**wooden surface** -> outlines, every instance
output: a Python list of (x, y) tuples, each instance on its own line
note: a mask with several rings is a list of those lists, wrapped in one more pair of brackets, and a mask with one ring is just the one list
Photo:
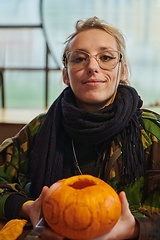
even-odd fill
[[(32, 227), (30, 226), (25, 226), (23, 230), (23, 233), (16, 239), (19, 240), (24, 240), (27, 235), (32, 229)], [(6, 222), (4, 221), (0, 221), (0, 229), (2, 229)]]
[(32, 120), (37, 116), (42, 113), (46, 112), (46, 110), (44, 109), (4, 109), (0, 108), (0, 144), (6, 139), (15, 136), (23, 126)]
[(24, 124), (20, 124), (2, 123), (0, 121), (0, 145), (5, 139), (13, 137), (25, 126)]
[(0, 122), (3, 123), (10, 123), (27, 124), (29, 122), (38, 115), (42, 113), (46, 112), (46, 109), (4, 109), (0, 108)]

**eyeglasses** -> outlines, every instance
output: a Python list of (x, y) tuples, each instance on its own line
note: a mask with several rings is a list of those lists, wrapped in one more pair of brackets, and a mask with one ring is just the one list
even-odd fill
[(65, 66), (69, 65), (71, 68), (80, 70), (84, 68), (88, 63), (90, 58), (92, 57), (95, 58), (99, 65), (101, 69), (109, 70), (115, 68), (119, 61), (120, 63), (122, 59), (122, 54), (118, 51), (110, 50), (101, 52), (95, 55), (92, 55), (86, 52), (78, 50), (74, 50), (76, 51), (67, 51), (66, 54), (64, 61)]

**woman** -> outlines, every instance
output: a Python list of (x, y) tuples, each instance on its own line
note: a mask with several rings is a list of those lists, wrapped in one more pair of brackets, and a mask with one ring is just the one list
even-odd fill
[[(63, 81), (68, 86), (51, 106), (47, 114), (39, 116), (29, 124), (14, 138), (3, 143), (1, 147), (1, 167), (0, 171), (1, 181), (1, 196), (0, 201), (1, 205), (0, 212), (1, 219), (24, 218), (30, 219), (34, 227), (41, 217), (41, 207), (43, 198), (49, 186), (59, 179), (69, 177), (76, 174), (90, 174), (101, 178), (110, 184), (119, 194), (122, 206), (122, 211), (120, 219), (113, 229), (108, 233), (96, 239), (106, 239), (159, 239), (158, 224), (160, 204), (159, 195), (159, 171), (160, 167), (159, 154), (160, 148), (159, 142), (160, 136), (159, 123), (154, 115), (142, 113), (142, 101), (135, 90), (131, 87), (126, 85), (128, 76), (128, 72), (125, 51), (125, 43), (122, 35), (117, 29), (110, 27), (95, 17), (84, 21), (77, 21), (76, 32), (67, 39), (63, 57), (64, 68), (63, 73)], [(41, 239), (64, 239), (57, 234), (48, 228), (41, 235)]]

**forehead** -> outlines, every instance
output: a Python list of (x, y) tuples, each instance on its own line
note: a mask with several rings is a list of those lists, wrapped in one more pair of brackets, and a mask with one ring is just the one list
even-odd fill
[(105, 31), (100, 29), (88, 29), (90, 30), (85, 30), (77, 34), (71, 41), (69, 45), (69, 49), (72, 51), (78, 49), (89, 51), (97, 51), (101, 49), (103, 50), (104, 49), (108, 48), (112, 49), (117, 50), (117, 44), (115, 38), (109, 34)]

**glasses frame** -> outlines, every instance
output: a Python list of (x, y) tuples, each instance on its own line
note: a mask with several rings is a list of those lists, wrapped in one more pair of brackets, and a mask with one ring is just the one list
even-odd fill
[(82, 66), (84, 67), (80, 68), (75, 68), (70, 66), (68, 62), (68, 53), (74, 52), (77, 51), (87, 54), (89, 56), (88, 59), (91, 57), (94, 57), (96, 60), (100, 68), (104, 70), (109, 70), (114, 69), (117, 65), (118, 63), (122, 61), (122, 55), (120, 51), (116, 50), (110, 50), (110, 52), (116, 52), (118, 53), (118, 57), (119, 59), (115, 65), (116, 66), (114, 66), (111, 68), (103, 68), (100, 66), (99, 59), (97, 57), (100, 53), (107, 52), (107, 50), (105, 51), (100, 52), (95, 55), (92, 55), (84, 51), (79, 50), (75, 50), (73, 51), (66, 51), (64, 58), (64, 66), (67, 67), (67, 63), (72, 69), (77, 69), (79, 70), (84, 69), (87, 63)]

